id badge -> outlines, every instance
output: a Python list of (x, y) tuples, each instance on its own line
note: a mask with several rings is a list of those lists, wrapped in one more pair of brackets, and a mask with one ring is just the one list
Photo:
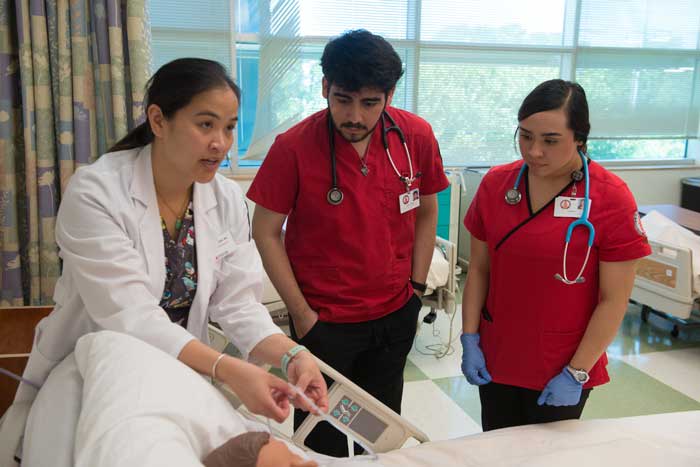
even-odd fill
[(230, 232), (226, 232), (217, 238), (216, 258), (217, 261), (229, 254), (233, 252), (235, 248), (235, 243), (233, 240)]
[[(555, 198), (554, 213), (554, 217), (559, 217), (580, 218), (582, 214), (585, 201), (585, 198), (581, 197), (573, 197), (559, 196)], [(588, 208), (589, 214), (591, 209), (592, 200), (589, 199)]]
[(400, 195), (399, 196), (399, 203), (400, 213), (403, 214), (416, 208), (420, 206), (420, 197), (419, 190), (420, 189), (416, 188)]

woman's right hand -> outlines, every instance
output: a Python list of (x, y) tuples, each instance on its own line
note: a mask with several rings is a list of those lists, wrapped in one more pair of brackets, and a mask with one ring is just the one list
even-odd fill
[(287, 382), (267, 372), (258, 366), (226, 355), (219, 364), (216, 373), (217, 378), (228, 386), (234, 391), (241, 401), (252, 413), (276, 420), (278, 423), (282, 423), (290, 414), (290, 405), (289, 398), (295, 395), (289, 387)]

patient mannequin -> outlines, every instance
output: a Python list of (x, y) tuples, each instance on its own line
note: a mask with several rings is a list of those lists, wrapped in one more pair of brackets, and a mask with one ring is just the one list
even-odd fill
[(206, 457), (203, 462), (205, 467), (317, 467), (318, 465), (315, 461), (303, 459), (299, 456), (291, 452), (285, 443), (272, 437), (266, 432), (247, 432), (232, 438), (217, 448)]

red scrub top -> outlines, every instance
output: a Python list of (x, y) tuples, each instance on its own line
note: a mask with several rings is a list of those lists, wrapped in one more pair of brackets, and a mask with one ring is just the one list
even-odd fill
[[(553, 277), (558, 273), (563, 274), (562, 260), (567, 228), (575, 218), (554, 217), (554, 198), (538, 212), (531, 212), (527, 183), (527, 172), (522, 178), (519, 189), (523, 199), (516, 205), (508, 205), (503, 197), (512, 186), (524, 161), (520, 161), (491, 169), (483, 179), (463, 222), (474, 237), (487, 243), (490, 257), (490, 278), (488, 294), (479, 327), (481, 345), (489, 372), (497, 383), (540, 390), (568, 364), (576, 351), (599, 299), (599, 260), (608, 262), (632, 260), (649, 255), (651, 250), (640, 222), (635, 201), (625, 182), (595, 162), (589, 162), (590, 200), (589, 220), (595, 228), (595, 239), (583, 277), (584, 283), (567, 285)], [(567, 276), (572, 280), (580, 270), (587, 250), (588, 230), (583, 227), (576, 227), (572, 236), (567, 255)], [(592, 368), (586, 388), (609, 382), (605, 352)], [(584, 198), (585, 185), (583, 180), (576, 183), (577, 197)], [(573, 181), (558, 194), (572, 197)]]
[[(327, 322), (360, 322), (379, 318), (401, 308), (410, 298), (413, 292), (410, 283), (416, 214), (415, 209), (403, 214), (399, 210), (399, 195), (406, 193), (406, 187), (394, 171), (382, 144), (381, 119), (372, 135), (365, 159), (369, 171), (366, 177), (361, 172), (361, 160), (352, 145), (336, 132), (335, 139), (337, 182), (344, 195), (342, 204), (334, 206), (327, 202), (327, 193), (331, 186), (331, 172), (327, 109), (307, 118), (283, 134), (277, 137), (258, 172), (247, 194), (252, 201), (268, 209), (288, 216), (285, 238), (285, 247), (296, 279), (309, 305), (319, 313), (319, 320)], [(434, 194), (448, 187), (437, 142), (429, 124), (421, 118), (403, 110), (387, 107), (387, 111), (404, 133), (415, 173), (421, 172), (411, 188), (419, 188), (421, 196)], [(396, 131), (388, 134), (389, 147), (393, 161), (402, 175), (409, 176), (408, 159)]]

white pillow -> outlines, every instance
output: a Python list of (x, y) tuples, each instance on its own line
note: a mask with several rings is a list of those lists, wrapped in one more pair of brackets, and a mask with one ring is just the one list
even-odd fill
[(154, 466), (184, 467), (201, 466), (200, 459), (232, 437), (249, 430), (263, 431), (265, 426), (243, 418), (215, 388), (200, 375), (168, 354), (134, 337), (109, 331), (102, 331), (83, 336), (76, 344), (75, 355), (78, 367), (84, 381), (82, 407), (75, 438), (75, 465), (79, 467)]
[(53, 369), (39, 391), (31, 407), (27, 421), (23, 448), (22, 467), (72, 467), (74, 463), (75, 430), (81, 409), (82, 391), (82, 378), (78, 370), (74, 354), (71, 353)]

